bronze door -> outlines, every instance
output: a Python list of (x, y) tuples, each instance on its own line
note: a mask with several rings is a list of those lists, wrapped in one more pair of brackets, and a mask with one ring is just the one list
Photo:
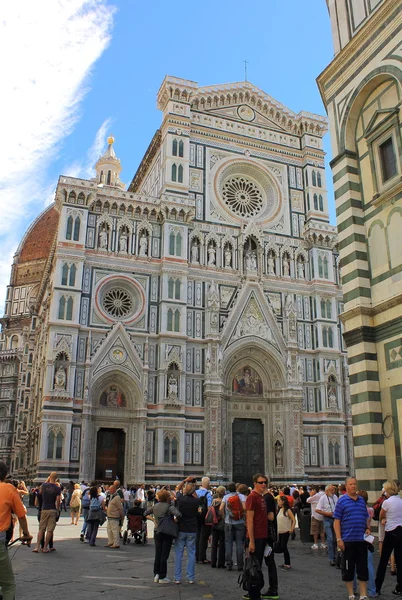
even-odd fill
[(258, 472), (265, 473), (264, 454), (264, 427), (261, 421), (257, 419), (235, 419), (232, 426), (233, 458), (233, 481), (237, 483), (245, 483), (250, 486), (253, 486), (252, 476)]
[(123, 430), (119, 429), (111, 429), (103, 428), (98, 431), (97, 438), (96, 460), (95, 479), (99, 481), (112, 482), (118, 477), (121, 483), (123, 483), (124, 477), (125, 434)]

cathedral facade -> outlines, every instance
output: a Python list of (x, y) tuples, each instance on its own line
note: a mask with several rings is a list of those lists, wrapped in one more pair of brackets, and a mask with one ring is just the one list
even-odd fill
[(38, 481), (55, 469), (63, 479), (111, 480), (117, 476), (125, 483), (176, 481), (189, 474), (208, 474), (214, 482), (250, 481), (253, 473), (262, 470), (275, 482), (340, 480), (353, 469), (348, 370), (338, 314), (343, 311), (339, 278), (336, 228), (329, 224), (322, 141), (328, 125), (324, 117), (302, 112), (297, 115), (248, 82), (202, 87), (191, 81), (166, 76), (156, 98), (163, 118), (128, 189), (120, 182), (121, 165), (115, 154), (112, 137), (96, 165), (96, 178), (89, 180), (60, 176), (54, 203), (31, 225), (15, 256), (2, 325), (0, 364), (0, 456), (9, 462), (14, 473)]

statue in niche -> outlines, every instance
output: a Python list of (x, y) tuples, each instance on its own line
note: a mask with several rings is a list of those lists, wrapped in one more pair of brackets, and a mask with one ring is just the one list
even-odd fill
[(139, 256), (147, 256), (148, 244), (148, 240), (147, 236), (145, 232), (143, 232), (140, 238), (140, 245), (139, 252)]
[(291, 357), (289, 354), (287, 361), (287, 379), (288, 383), (291, 383), (293, 378)]
[(124, 230), (120, 232), (119, 247), (120, 252), (126, 253), (127, 251), (127, 240), (128, 240), (126, 232)]
[(200, 263), (199, 262), (199, 249), (198, 244), (196, 241), (192, 243), (191, 250), (191, 263), (196, 264)]
[(252, 271), (256, 271), (257, 269), (257, 257), (255, 252), (254, 251), (251, 253), (250, 266)]
[(231, 268), (232, 258), (232, 254), (231, 250), (229, 246), (226, 246), (224, 254), (224, 264), (225, 268)]
[(305, 275), (304, 270), (304, 261), (300, 258), (298, 262), (298, 275), (299, 279), (304, 279)]
[(171, 398), (177, 398), (178, 396), (178, 381), (174, 374), (171, 374), (168, 381), (168, 397)]
[(210, 244), (208, 248), (208, 265), (210, 266), (214, 266), (216, 263), (216, 252), (215, 248), (213, 244)]
[(66, 385), (66, 373), (64, 368), (60, 366), (61, 367), (58, 367), (55, 373), (54, 384), (54, 388), (57, 389), (65, 389)]
[(105, 229), (105, 225), (100, 232), (99, 235), (99, 248), (102, 249), (107, 249), (108, 245), (108, 237), (106, 227)]
[(327, 391), (328, 399), (328, 407), (331, 409), (338, 409), (338, 406), (336, 394), (336, 386), (335, 384), (332, 380), (328, 385)]
[(290, 314), (294, 312), (294, 307), (293, 296), (290, 294), (289, 293), (286, 297), (285, 304), (285, 315), (288, 316)]
[(268, 255), (267, 263), (268, 271), (268, 275), (275, 275), (275, 261), (274, 256), (272, 252), (271, 251)]
[(283, 468), (283, 447), (279, 440), (275, 442), (274, 452), (275, 456), (275, 468)]
[(302, 384), (304, 380), (303, 371), (302, 359), (299, 356), (297, 360), (297, 364), (298, 380), (299, 384)]
[(289, 276), (290, 274), (290, 262), (287, 254), (285, 254), (283, 258), (283, 275), (285, 276)]

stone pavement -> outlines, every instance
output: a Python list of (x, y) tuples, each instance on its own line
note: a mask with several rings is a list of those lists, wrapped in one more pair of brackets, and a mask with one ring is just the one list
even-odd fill
[[(208, 565), (196, 565), (196, 585), (159, 585), (153, 583), (153, 562), (154, 550), (152, 536), (146, 546), (131, 544), (114, 551), (104, 547), (106, 540), (106, 526), (101, 527), (97, 539), (97, 546), (93, 548), (79, 542), (82, 518), (77, 526), (70, 525), (69, 513), (63, 512), (55, 533), (55, 552), (46, 555), (33, 553), (25, 546), (15, 545), (9, 550), (17, 580), (17, 600), (51, 600), (62, 598), (88, 599), (110, 596), (118, 600), (134, 599), (143, 600), (165, 598), (172, 600), (193, 600), (212, 599), (227, 600), (235, 598), (240, 600), (242, 593), (237, 583), (238, 573), (219, 569), (213, 569)], [(340, 571), (330, 567), (324, 550), (312, 551), (309, 544), (303, 544), (297, 539), (289, 545), (292, 566), (292, 570), (285, 573), (278, 568), (280, 600), (314, 600), (321, 597), (330, 600), (347, 600), (346, 590), (341, 580)], [(397, 582), (388, 573), (383, 587), (382, 598), (392, 598), (391, 591)], [(36, 536), (38, 528), (35, 509), (29, 508), (28, 513), (30, 532)], [(173, 577), (174, 548), (173, 547), (168, 567), (168, 576)], [(279, 554), (276, 558), (277, 565), (281, 564), (283, 556)], [(263, 571), (266, 578), (267, 570), (264, 565)]]

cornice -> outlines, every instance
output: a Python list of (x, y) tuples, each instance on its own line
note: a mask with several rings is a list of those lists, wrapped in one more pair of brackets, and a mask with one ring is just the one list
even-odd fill
[(365, 305), (353, 307), (353, 308), (342, 313), (340, 316), (342, 323), (346, 324), (350, 320), (359, 316), (368, 317), (372, 318), (387, 311), (392, 309), (397, 306), (402, 306), (402, 293), (397, 294), (397, 295), (387, 299), (379, 303), (374, 306), (369, 306)]
[(140, 186), (142, 181), (150, 166), (161, 145), (162, 134), (159, 128), (155, 133), (134, 176), (128, 188), (128, 192), (137, 192)]

